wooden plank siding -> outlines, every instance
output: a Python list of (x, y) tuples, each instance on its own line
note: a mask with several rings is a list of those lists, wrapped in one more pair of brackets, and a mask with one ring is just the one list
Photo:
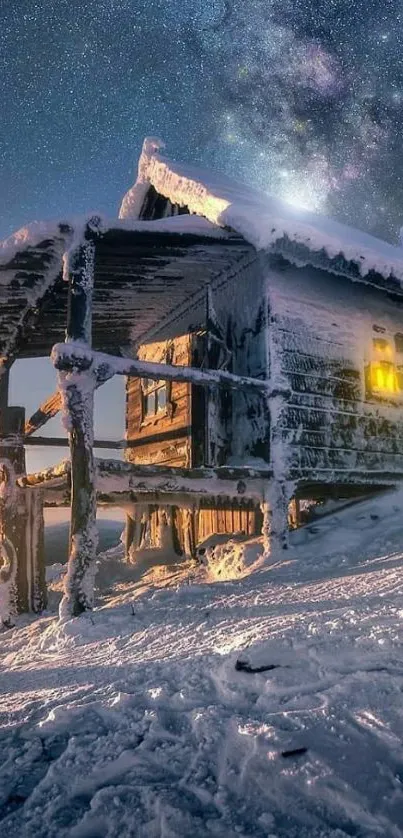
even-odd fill
[(254, 504), (250, 502), (228, 504), (215, 498), (209, 505), (205, 500), (200, 506), (197, 517), (197, 539), (199, 543), (213, 534), (227, 534), (242, 533), (246, 535), (253, 536), (260, 534), (261, 528), (261, 517), (260, 509)]
[[(128, 449), (126, 459), (137, 464), (161, 464), (188, 467), (192, 467), (191, 446), (191, 426), (192, 420), (191, 397), (191, 384), (182, 382), (172, 382), (170, 389), (170, 400), (171, 406), (152, 417), (142, 417), (142, 403), (141, 380), (137, 378), (128, 378), (126, 388), (126, 437), (132, 447)], [(192, 356), (192, 335), (185, 335), (173, 341), (163, 341), (142, 345), (138, 352), (139, 358), (157, 363), (164, 363), (167, 351), (172, 352), (171, 361), (174, 364), (190, 365)]]
[(401, 303), (370, 287), (356, 285), (340, 277), (333, 277), (313, 268), (296, 268), (291, 266), (279, 272), (273, 264), (268, 272), (269, 299), (281, 373), (290, 385), (290, 396), (278, 419), (280, 436), (287, 450), (288, 476), (295, 479), (312, 477), (336, 482), (345, 472), (355, 472), (357, 480), (369, 483), (387, 473), (403, 477), (403, 400), (371, 398), (366, 395), (365, 368), (373, 336), (373, 325), (379, 325), (392, 334), (403, 331), (403, 307)]
[[(231, 451), (232, 433), (232, 417), (228, 406), (232, 405), (231, 394), (179, 382), (172, 382), (169, 395), (173, 410), (163, 411), (147, 419), (143, 416), (141, 383), (139, 379), (128, 379), (126, 387), (126, 436), (131, 447), (126, 451), (125, 458), (134, 463), (192, 467), (208, 464), (222, 465)], [(179, 507), (172, 508), (170, 517), (173, 523), (173, 541), (178, 544), (178, 549), (185, 550), (189, 539), (185, 534), (187, 526), (191, 531), (190, 541), (194, 546), (212, 534), (233, 533), (258, 534), (261, 526), (261, 512), (256, 502), (213, 498), (199, 500), (189, 519)], [(139, 359), (160, 363), (170, 355), (170, 363), (199, 367), (206, 361), (207, 344), (206, 335), (200, 332), (177, 337), (173, 340), (158, 341), (140, 346), (138, 350)], [(150, 510), (150, 537), (152, 545), (158, 543), (158, 507), (152, 506)], [(208, 400), (213, 409), (206, 411)]]

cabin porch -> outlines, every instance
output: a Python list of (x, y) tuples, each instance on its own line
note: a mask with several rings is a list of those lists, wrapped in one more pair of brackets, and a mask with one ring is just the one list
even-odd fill
[[(288, 443), (279, 433), (278, 419), (289, 397), (288, 384), (270, 368), (268, 356), (259, 357), (261, 368), (249, 368), (245, 360), (231, 372), (227, 367), (149, 361), (137, 355), (136, 348), (161, 333), (161, 322), (165, 322), (165, 336), (173, 338), (210, 324), (217, 326), (213, 296), (228, 300), (228, 282), (250, 267), (260, 283), (262, 298), (258, 299), (253, 321), (243, 323), (242, 342), (268, 335), (268, 353), (273, 359), (276, 349), (268, 323), (269, 314), (257, 252), (241, 238), (221, 230), (211, 235), (143, 230), (102, 232), (94, 218), (76, 242), (51, 240), (15, 256), (6, 267), (6, 280), (0, 289), (10, 302), (5, 308), (2, 344), (0, 519), (3, 564), (0, 583), (8, 601), (2, 611), (42, 610), (45, 600), (43, 553), (43, 509), (45, 505), (71, 505), (71, 544), (63, 616), (74, 616), (93, 606), (92, 582), (96, 548), (96, 504), (118, 505), (128, 513), (126, 553), (140, 544), (142, 516), (152, 519), (155, 532), (163, 521), (172, 527), (172, 541), (189, 556), (203, 531), (203, 515), (215, 514), (224, 530), (246, 526), (242, 515), (254, 511), (254, 527), (262, 530), (265, 554), (272, 559), (287, 546), (289, 505), (292, 499), (357, 492), (396, 484), (396, 472), (374, 474), (369, 482), (361, 470), (329, 473), (288, 469), (284, 455)], [(217, 418), (217, 392), (235, 393), (231, 438), (238, 446), (237, 465), (219, 464), (217, 445), (206, 447), (208, 465), (190, 462), (185, 466), (147, 465), (133, 461), (94, 460), (94, 448), (111, 447), (130, 452), (131, 438), (113, 444), (107, 440), (93, 440), (93, 392), (116, 374), (129, 379), (188, 383), (211, 396), (212, 418)], [(8, 406), (7, 374), (14, 359), (43, 354), (51, 351), (59, 387), (26, 422), (22, 408)], [(68, 434), (69, 460), (37, 474), (26, 475), (24, 449), (27, 444), (60, 445), (61, 440), (33, 436), (58, 410), (63, 410)], [(254, 427), (263, 457), (252, 459), (244, 444), (249, 427)], [(53, 264), (52, 283), (46, 271)], [(60, 268), (64, 254), (64, 280)]]

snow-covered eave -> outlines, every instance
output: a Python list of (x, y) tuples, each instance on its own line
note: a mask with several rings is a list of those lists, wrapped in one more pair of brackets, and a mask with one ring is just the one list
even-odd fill
[(215, 225), (231, 229), (241, 235), (258, 250), (279, 252), (279, 243), (289, 241), (305, 249), (304, 263), (317, 265), (318, 259), (326, 256), (328, 263), (327, 268), (334, 273), (356, 279), (367, 277), (367, 281), (374, 285), (377, 276), (401, 288), (403, 284), (403, 250), (360, 231), (349, 228), (337, 222), (294, 207), (257, 191), (210, 172), (172, 162), (161, 153), (164, 144), (154, 138), (145, 140), (139, 163), (138, 177), (134, 185), (124, 197), (119, 214), (121, 218), (138, 218), (148, 189), (151, 185), (161, 195), (176, 205), (187, 208), (189, 212), (203, 216)]
[(103, 234), (113, 230), (121, 230), (131, 232), (161, 232), (204, 236), (220, 239), (229, 238), (229, 232), (203, 217), (185, 215), (165, 218), (154, 221), (142, 221), (134, 219), (109, 218), (98, 213), (92, 213), (87, 215), (61, 220), (54, 220), (46, 222), (33, 222), (14, 233), (0, 243), (0, 267), (7, 268), (17, 255), (29, 249), (34, 249), (46, 242), (63, 239), (66, 249), (82, 240), (88, 226), (96, 217), (98, 233)]
[(300, 268), (310, 266), (337, 276), (342, 276), (354, 282), (362, 283), (399, 296), (403, 296), (403, 282), (391, 274), (386, 279), (382, 274), (371, 269), (364, 275), (360, 272), (358, 263), (352, 260), (347, 261), (344, 254), (340, 253), (331, 258), (325, 250), (315, 251), (310, 250), (307, 246), (291, 240), (286, 236), (276, 241), (272, 247), (271, 252), (282, 257), (288, 262)]
[[(162, 219), (150, 222), (109, 218), (96, 214), (91, 214), (68, 219), (45, 222), (34, 222), (18, 231), (0, 243), (0, 284), (11, 301), (14, 297), (19, 303), (11, 322), (7, 322), (6, 339), (3, 338), (2, 350), (4, 357), (8, 358), (13, 356), (23, 336), (24, 325), (29, 314), (52, 288), (69, 263), (69, 255), (85, 238), (91, 229), (95, 235), (121, 230), (132, 232), (154, 232), (195, 237), (201, 241), (209, 238), (221, 240), (231, 238), (229, 233), (205, 219), (187, 215)], [(21, 272), (27, 270), (26, 278)], [(33, 267), (28, 267), (32, 261)]]

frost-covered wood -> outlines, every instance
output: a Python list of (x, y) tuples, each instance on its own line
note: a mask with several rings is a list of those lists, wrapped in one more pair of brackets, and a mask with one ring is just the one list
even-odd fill
[(37, 613), (43, 611), (47, 603), (45, 572), (44, 529), (44, 497), (41, 491), (23, 493), (27, 515), (25, 534), (28, 592), (29, 609)]
[(7, 533), (11, 535), (10, 531), (12, 522), (12, 506), (15, 496), (15, 491), (13, 486), (14, 478), (14, 473), (11, 462), (3, 459), (0, 463), (0, 621), (7, 622), (19, 611), (17, 576), (18, 569), (17, 552), (14, 544)]
[[(237, 467), (197, 468), (192, 469), (152, 465), (141, 465), (115, 460), (98, 459), (93, 462), (96, 470), (96, 485), (100, 498), (114, 494), (132, 492), (139, 496), (151, 493), (170, 493), (207, 496), (220, 495), (224, 497), (245, 498), (252, 497), (263, 498), (265, 486), (271, 475), (270, 468)], [(18, 481), (19, 485), (29, 488), (48, 487), (60, 488), (68, 484), (71, 467), (69, 461), (64, 460), (58, 465), (34, 474), (29, 474)]]
[(63, 599), (60, 608), (61, 619), (79, 615), (93, 606), (96, 547), (97, 543), (95, 471), (93, 456), (93, 411), (96, 376), (91, 361), (91, 313), (95, 246), (91, 236), (87, 232), (87, 240), (70, 252), (65, 260), (65, 269), (69, 284), (69, 302), (66, 341), (72, 351), (70, 357), (74, 357), (74, 348), (82, 346), (88, 362), (58, 370), (58, 383), (62, 398), (64, 421), (68, 431), (71, 461), (71, 503), (70, 552)]
[(165, 380), (191, 382), (201, 386), (219, 386), (231, 389), (248, 390), (265, 392), (267, 388), (267, 382), (247, 376), (236, 375), (223, 370), (202, 370), (190, 367), (174, 366), (167, 364), (157, 364), (145, 361), (114, 357), (100, 352), (91, 352), (79, 344), (58, 344), (53, 348), (52, 355), (53, 363), (58, 370), (70, 369), (74, 367), (82, 369), (87, 368), (92, 364), (95, 370), (101, 370), (101, 374), (105, 375), (105, 370), (109, 369), (111, 377), (113, 374), (149, 378), (153, 380)]
[(262, 498), (266, 479), (270, 476), (270, 470), (237, 467), (199, 468), (192, 469), (172, 468), (161, 466), (138, 466), (134, 464), (110, 460), (97, 460), (97, 487), (101, 496), (107, 493), (131, 491), (140, 497), (143, 493), (158, 492), (166, 494), (172, 493), (197, 496), (216, 496), (240, 498)]
[(44, 574), (42, 501), (39, 496), (32, 502), (19, 483), (25, 472), (25, 460), (23, 444), (24, 409), (17, 407), (3, 407), (0, 413), (0, 513), (0, 598), (2, 617), (18, 612), (39, 611), (43, 609), (46, 598)]
[(271, 335), (272, 351), (282, 378), (287, 384), (290, 395), (278, 406), (274, 431), (279, 443), (276, 449), (286, 455), (287, 479), (306, 486), (306, 491), (312, 491), (312, 484), (335, 485), (347, 484), (356, 485), (390, 485), (403, 478), (403, 412), (401, 399), (372, 398), (366, 393), (365, 371), (370, 355), (375, 326), (391, 336), (403, 332), (403, 305), (396, 299), (392, 300), (369, 287), (364, 289), (346, 280), (329, 276), (311, 268), (297, 269), (292, 266), (273, 262), (268, 268), (268, 284), (272, 317)]

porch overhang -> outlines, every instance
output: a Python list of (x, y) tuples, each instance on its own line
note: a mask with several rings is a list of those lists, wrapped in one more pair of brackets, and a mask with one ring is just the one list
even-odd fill
[[(208, 284), (237, 272), (256, 258), (256, 250), (240, 236), (209, 224), (205, 220), (187, 216), (185, 225), (182, 217), (164, 222), (137, 222), (134, 230), (118, 226), (102, 230), (94, 237), (95, 253), (93, 307), (93, 348), (116, 354), (123, 348), (141, 342), (148, 332), (173, 317), (180, 327), (180, 317), (184, 316), (184, 328), (200, 328), (205, 316), (205, 289)], [(67, 316), (68, 285), (63, 279), (62, 269), (63, 257), (75, 234), (67, 224), (59, 224), (59, 233), (34, 245), (28, 244), (15, 252), (10, 260), (0, 265), (0, 357), (36, 357), (49, 355), (54, 344), (64, 340)]]

